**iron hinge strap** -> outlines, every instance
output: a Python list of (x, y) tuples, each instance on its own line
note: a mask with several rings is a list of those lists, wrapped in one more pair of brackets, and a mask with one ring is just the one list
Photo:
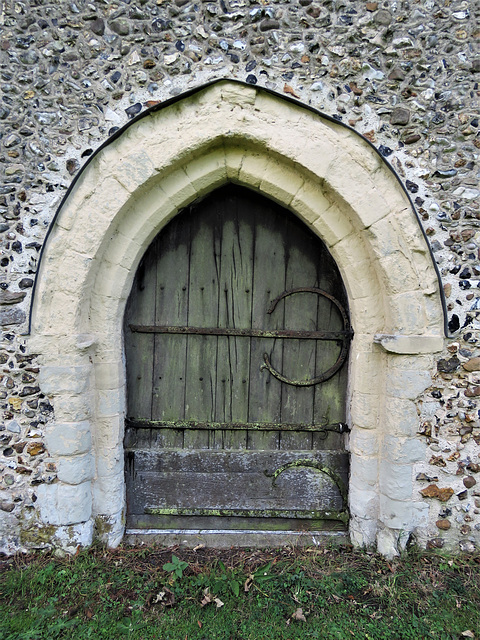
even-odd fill
[(239, 509), (205, 508), (157, 507), (151, 507), (147, 506), (144, 511), (146, 515), (167, 516), (220, 517), (267, 518), (287, 518), (317, 520), (324, 520), (341, 521), (346, 524), (349, 518), (349, 514), (347, 510), (338, 511), (332, 510), (262, 509)]
[(237, 422), (239, 421), (225, 423), (221, 422), (184, 420), (170, 421), (138, 419), (132, 418), (126, 418), (126, 426), (132, 428), (163, 429), (185, 429), (208, 430), (240, 430), (263, 431), (305, 431), (319, 433), (324, 433), (326, 438), (327, 431), (342, 434), (350, 431), (349, 427), (345, 422), (331, 423), (320, 423), (314, 424), (259, 422)]
[(232, 328), (210, 327), (174, 326), (138, 325), (130, 324), (129, 327), (133, 333), (145, 333), (162, 334), (197, 335), (226, 336), (239, 337), (252, 337), (276, 339), (276, 338), (287, 339), (300, 339), (342, 341), (349, 340), (353, 337), (353, 332), (351, 329), (342, 331), (313, 331), (291, 330), (273, 330)]

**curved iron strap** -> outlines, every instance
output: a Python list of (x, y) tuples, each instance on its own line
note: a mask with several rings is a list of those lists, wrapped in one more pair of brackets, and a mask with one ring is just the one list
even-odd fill
[(339, 490), (342, 500), (342, 508), (338, 515), (338, 520), (347, 521), (349, 516), (347, 497), (347, 490), (343, 481), (339, 475), (332, 469), (315, 460), (309, 459), (299, 459), (291, 462), (287, 463), (276, 469), (273, 473), (269, 473), (268, 470), (263, 471), (266, 477), (272, 478), (272, 486), (275, 487), (276, 485), (277, 478), (285, 471), (292, 468), (311, 468), (326, 475), (332, 480)]
[[(267, 353), (263, 353), (264, 363), (261, 368), (265, 368), (277, 379), (287, 384), (295, 386), (312, 386), (324, 382), (332, 377), (341, 368), (345, 361), (348, 352), (349, 342), (353, 336), (353, 332), (346, 311), (339, 301), (332, 295), (321, 289), (312, 287), (302, 287), (290, 290), (283, 293), (273, 300), (267, 312), (269, 315), (274, 311), (279, 301), (292, 294), (305, 292), (318, 294), (330, 300), (337, 308), (342, 318), (344, 327), (341, 351), (334, 365), (321, 375), (307, 380), (292, 380), (285, 377), (273, 367)], [(331, 340), (339, 340), (338, 336), (338, 332), (332, 332), (332, 336)], [(329, 339), (325, 337), (322, 339)]]

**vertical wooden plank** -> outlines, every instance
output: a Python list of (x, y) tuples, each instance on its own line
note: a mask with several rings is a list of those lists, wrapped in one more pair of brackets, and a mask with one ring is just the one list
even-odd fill
[(247, 430), (240, 429), (230, 430), (225, 429), (223, 432), (223, 448), (227, 450), (235, 450), (237, 449), (242, 450), (247, 448)]
[[(182, 215), (173, 220), (162, 233), (155, 246), (157, 265), (156, 307), (155, 322), (156, 326), (183, 326), (187, 324), (188, 318), (189, 247), (190, 239), (188, 220)], [(155, 335), (155, 347), (153, 381), (152, 418), (156, 420), (178, 420), (184, 418), (185, 378), (187, 336), (162, 334)]]
[(248, 432), (247, 448), (251, 450), (279, 450), (280, 434), (280, 430), (252, 430)]
[[(219, 203), (221, 210), (221, 251), (219, 289), (219, 309), (218, 326), (229, 328), (250, 328), (251, 324), (253, 289), (253, 221), (246, 200), (239, 196), (236, 189), (231, 189)], [(246, 337), (218, 337), (217, 368), (216, 419), (222, 422), (248, 422), (248, 384), (250, 361), (250, 339)], [(242, 448), (245, 444), (247, 436), (246, 430), (235, 430), (228, 434), (228, 448)]]
[[(283, 312), (280, 304), (273, 314), (267, 314), (271, 302), (285, 290), (285, 248), (281, 227), (285, 225), (273, 205), (265, 201), (255, 209), (256, 221), (255, 232), (253, 301), (252, 314), (252, 328), (270, 330), (283, 328)], [(262, 367), (264, 363), (263, 354), (267, 353), (282, 367), (282, 340), (252, 338), (249, 392), (249, 422), (280, 422), (282, 383), (271, 376), (269, 372)], [(253, 440), (249, 445), (253, 447), (256, 436), (251, 434)]]
[(157, 450), (166, 448), (183, 449), (184, 431), (181, 429), (176, 429), (166, 428), (164, 429), (152, 429), (152, 439), (151, 448)]
[(151, 419), (152, 413), (152, 386), (154, 343), (154, 334), (135, 333), (130, 330), (129, 325), (142, 324), (154, 324), (155, 318), (156, 272), (156, 256), (148, 250), (138, 269), (126, 309), (124, 325), (126, 349), (127, 366), (127, 416), (143, 419)]
[[(190, 264), (188, 314), (188, 325), (196, 327), (216, 327), (218, 320), (218, 298), (220, 243), (216, 223), (217, 211), (211, 199), (201, 206), (201, 211), (192, 210), (190, 220), (191, 237), (190, 246)], [(217, 337), (202, 335), (187, 335), (185, 414), (185, 420), (214, 421), (215, 410)], [(187, 430), (184, 436), (184, 448), (209, 448), (209, 431)]]
[[(316, 423), (328, 422), (332, 423), (345, 421), (345, 393), (348, 371), (348, 364), (346, 363), (335, 376), (323, 383), (315, 386), (314, 409), (314, 419)], [(335, 263), (324, 245), (318, 257), (318, 273), (319, 287), (334, 295), (347, 310), (347, 301), (345, 289), (339, 275), (334, 279), (334, 275), (338, 272)], [(317, 325), (326, 331), (338, 331), (344, 329), (342, 317), (334, 305), (324, 297), (319, 297), (318, 304)], [(320, 375), (330, 368), (336, 361), (341, 349), (340, 344), (334, 341), (318, 341), (316, 349), (315, 375)]]
[[(286, 227), (289, 246), (285, 267), (286, 291), (301, 287), (317, 287), (317, 269), (311, 239), (295, 219), (290, 219)], [(306, 380), (315, 376), (315, 342), (308, 340), (283, 340), (283, 375), (291, 379)], [(317, 330), (317, 313), (318, 295), (313, 293), (297, 293), (285, 298), (284, 313), (284, 325), (287, 330)], [(284, 384), (282, 391), (282, 422), (309, 424), (313, 423), (314, 386), (303, 387)], [(311, 434), (307, 432), (290, 432), (281, 434), (280, 449), (310, 449), (312, 442)]]
[[(239, 216), (236, 206), (237, 201), (228, 199), (224, 202), (226, 209), (226, 218), (222, 228), (219, 310), (218, 326), (229, 328), (250, 328), (251, 323), (253, 288), (253, 229), (246, 215)], [(248, 418), (248, 381), (250, 357), (250, 341), (248, 337), (223, 337), (219, 339), (217, 355), (217, 369), (218, 373), (216, 415), (219, 421), (233, 421), (246, 422)]]

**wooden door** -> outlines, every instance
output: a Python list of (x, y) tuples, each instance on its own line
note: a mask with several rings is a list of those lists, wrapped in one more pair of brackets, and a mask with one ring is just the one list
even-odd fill
[(290, 212), (253, 192), (228, 184), (178, 215), (154, 240), (138, 269), (125, 314), (128, 403), (126, 435), (127, 526), (135, 529), (292, 530), (345, 529), (348, 518), (346, 490), (348, 479), (348, 457), (344, 447), (345, 418), (346, 358), (351, 332), (349, 325), (346, 294), (337, 267), (323, 243)]

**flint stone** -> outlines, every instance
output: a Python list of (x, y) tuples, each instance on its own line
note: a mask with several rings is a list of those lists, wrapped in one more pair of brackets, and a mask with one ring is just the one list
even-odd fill
[(441, 538), (436, 537), (428, 541), (426, 546), (427, 550), (437, 549), (441, 549), (444, 545), (444, 540)]
[(385, 10), (380, 10), (375, 14), (374, 19), (374, 21), (378, 24), (384, 25), (388, 25), (392, 22), (392, 17), (389, 11)]
[(9, 422), (6, 425), (7, 430), (12, 433), (20, 433), (21, 431), (20, 425), (19, 425), (17, 421), (13, 420)]
[(20, 60), (23, 64), (28, 65), (32, 65), (37, 63), (39, 59), (38, 55), (33, 49), (29, 49), (29, 50), (21, 53), (19, 57)]
[(124, 20), (115, 20), (117, 21), (113, 21), (110, 25), (111, 30), (118, 35), (123, 36), (128, 35), (130, 30), (130, 27), (128, 21)]
[(392, 70), (388, 76), (388, 79), (393, 80), (404, 80), (406, 76), (405, 72), (400, 68), (397, 67)]
[(439, 169), (441, 170), (436, 170), (433, 176), (439, 178), (449, 178), (453, 177), (458, 173), (456, 169), (451, 169), (445, 170)]
[(10, 148), (18, 144), (21, 140), (20, 136), (16, 134), (11, 134), (5, 139), (4, 144), (5, 148)]
[(463, 479), (463, 483), (464, 485), (467, 489), (473, 487), (476, 483), (476, 481), (474, 477), (472, 476), (468, 476)]
[(395, 125), (405, 125), (409, 123), (410, 117), (410, 112), (407, 108), (397, 107), (392, 112), (390, 119), (390, 124)]
[(460, 550), (465, 553), (472, 553), (475, 551), (475, 547), (474, 543), (468, 540), (463, 540), (459, 542), (459, 544)]
[(474, 357), (469, 360), (462, 365), (465, 370), (471, 372), (476, 371), (480, 371), (480, 357)]
[(463, 394), (467, 397), (476, 397), (480, 396), (480, 386), (474, 386), (476, 387), (467, 388)]
[(0, 310), (0, 326), (4, 326), (15, 325), (23, 323), (26, 319), (26, 315), (24, 311), (20, 309), (16, 308), (8, 308), (10, 309)]
[(98, 18), (92, 22), (90, 26), (92, 32), (96, 34), (97, 35), (101, 36), (104, 34), (105, 30), (105, 24), (102, 18)]
[(32, 442), (27, 445), (27, 453), (31, 456), (36, 456), (40, 454), (45, 452), (45, 448), (42, 442)]
[(1, 510), (8, 513), (13, 511), (14, 507), (15, 509), (15, 504), (13, 500), (11, 495), (9, 493), (2, 491), (0, 491), (0, 510)]
[(274, 29), (279, 29), (280, 25), (278, 21), (273, 19), (266, 19), (260, 23), (260, 30), (263, 32)]
[(448, 501), (454, 493), (453, 489), (449, 487), (441, 488), (434, 484), (432, 484), (420, 491), (423, 497), (430, 498), (436, 498), (443, 502)]
[(405, 144), (413, 144), (421, 139), (421, 136), (418, 134), (414, 134), (407, 136), (405, 139)]
[(444, 373), (452, 373), (458, 368), (460, 364), (460, 360), (455, 356), (451, 357), (453, 358), (447, 359), (442, 359), (438, 361), (437, 366), (437, 371)]
[(0, 305), (10, 305), (15, 304), (21, 302), (25, 298), (26, 294), (25, 292), (13, 292), (6, 290), (0, 290)]

